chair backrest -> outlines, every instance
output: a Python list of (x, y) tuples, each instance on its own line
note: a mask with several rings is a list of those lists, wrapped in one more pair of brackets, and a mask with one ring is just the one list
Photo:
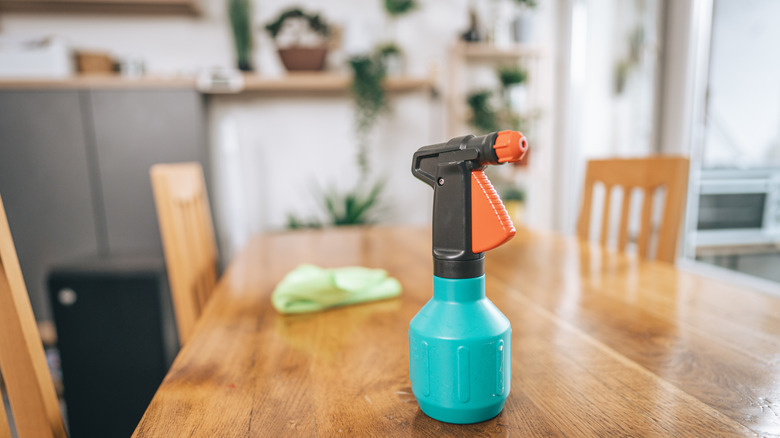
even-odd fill
[[(65, 437), (66, 435), (53, 382), (51, 378), (29, 299), (22, 275), (4, 208), (0, 198), (0, 368), (7, 391), (17, 435), (21, 438), (56, 437)], [(0, 437), (10, 436), (9, 420), (1, 399), (0, 402)]]
[(677, 240), (682, 220), (687, 189), (689, 162), (688, 158), (673, 156), (657, 156), (648, 158), (591, 160), (587, 163), (583, 201), (578, 223), (577, 234), (582, 240), (588, 240), (589, 236), (594, 186), (599, 181), (605, 186), (605, 194), (601, 224), (600, 243), (606, 246), (610, 219), (612, 189), (616, 186), (622, 187), (623, 191), (617, 247), (619, 251), (624, 251), (628, 242), (629, 214), (631, 194), (637, 187), (643, 194), (639, 232), (637, 238), (637, 249), (640, 257), (647, 258), (650, 247), (650, 238), (653, 231), (651, 222), (653, 211), (653, 201), (655, 193), (659, 188), (664, 187), (666, 192), (654, 259), (674, 263), (677, 249)]
[(184, 345), (191, 334), (196, 322), (211, 294), (217, 280), (217, 253), (207, 193), (202, 168), (199, 163), (154, 164), (150, 172), (172, 297), (180, 343)]

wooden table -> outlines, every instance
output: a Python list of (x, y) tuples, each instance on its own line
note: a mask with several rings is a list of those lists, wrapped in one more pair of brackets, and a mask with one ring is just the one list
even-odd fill
[[(407, 333), (409, 321), (431, 295), (430, 231), (426, 229), (376, 227), (288, 233), (255, 237), (224, 275), (191, 340), (180, 353), (135, 432), (135, 437), (374, 436), (605, 436), (735, 436), (780, 435), (780, 299), (680, 271), (663, 263), (644, 262), (551, 234), (520, 230), (511, 242), (487, 254), (487, 295), (510, 319), (513, 329), (513, 360), (511, 392), (503, 412), (493, 420), (471, 425), (451, 425), (432, 420), (420, 411), (411, 392), (408, 371)], [(405, 287), (400, 298), (296, 316), (281, 316), (270, 306), (270, 293), (283, 275), (304, 261), (328, 267), (355, 265), (384, 268)]]

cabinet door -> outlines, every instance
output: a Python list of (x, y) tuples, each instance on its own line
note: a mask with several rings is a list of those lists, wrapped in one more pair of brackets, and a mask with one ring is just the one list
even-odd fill
[(114, 90), (89, 92), (93, 118), (97, 157), (106, 222), (108, 249), (109, 253), (150, 252), (161, 253), (161, 242), (149, 175), (149, 169), (154, 163), (169, 162), (196, 161), (205, 165), (207, 158), (204, 100), (200, 94), (192, 90)]
[(86, 102), (82, 101), (78, 91), (0, 91), (0, 189), (23, 274), (37, 319), (51, 319), (45, 291), (45, 277), (48, 267), (54, 261), (96, 252), (98, 248), (95, 215), (84, 131), (85, 121), (81, 109)]

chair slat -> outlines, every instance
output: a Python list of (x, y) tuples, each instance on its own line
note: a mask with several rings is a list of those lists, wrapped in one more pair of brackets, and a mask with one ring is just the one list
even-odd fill
[(37, 328), (15, 249), (11, 237), (9, 225), (0, 198), (0, 369), (3, 375), (13, 415), (16, 431), (19, 438), (42, 438), (66, 436), (55, 389), (51, 379), (42, 344)]
[(628, 241), (628, 234), (630, 214), (630, 210), (632, 195), (632, 191), (629, 187), (624, 187), (622, 201), (619, 228), (618, 249), (621, 251), (625, 251)]
[(197, 163), (157, 164), (150, 171), (173, 300), (181, 345), (186, 343), (216, 284), (217, 272), (217, 253), (206, 188), (201, 166)]
[(586, 172), (583, 200), (578, 222), (577, 233), (579, 238), (583, 240), (589, 240), (591, 215), (592, 215), (592, 202), (594, 182), (591, 176), (591, 171), (589, 167)]
[(605, 193), (603, 209), (602, 222), (601, 232), (600, 237), (600, 241), (602, 246), (606, 246), (608, 241), (610, 218), (611, 204), (612, 186), (605, 185)]
[(652, 231), (651, 221), (652, 217), (653, 198), (654, 192), (651, 188), (645, 188), (643, 191), (643, 200), (640, 223), (640, 229), (638, 239), (638, 252), (642, 258), (648, 258), (649, 242)]
[(666, 187), (667, 195), (663, 207), (662, 219), (658, 234), (657, 250), (654, 259), (674, 263), (687, 190), (688, 170), (689, 161), (686, 157), (660, 156), (638, 159), (616, 159), (592, 160), (587, 163), (582, 207), (578, 220), (577, 233), (581, 240), (589, 240), (591, 215), (593, 198), (593, 187), (596, 182), (602, 182), (608, 189), (605, 199), (604, 212), (601, 225), (601, 244), (606, 246), (610, 223), (609, 212), (611, 205), (611, 187), (620, 186), (624, 192), (618, 238), (618, 251), (625, 251), (629, 239), (629, 228), (631, 193), (634, 188), (640, 188), (645, 195), (640, 216), (640, 227), (637, 244), (640, 257), (648, 258), (648, 250), (652, 233), (652, 217), (653, 195), (658, 188)]

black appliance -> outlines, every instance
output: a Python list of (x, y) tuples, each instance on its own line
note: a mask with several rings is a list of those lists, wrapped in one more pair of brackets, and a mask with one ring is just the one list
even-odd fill
[(48, 278), (48, 290), (58, 335), (58, 347), (60, 352), (69, 434), (72, 438), (107, 437), (126, 437), (131, 435), (146, 409), (178, 350), (178, 342), (163, 258), (154, 256), (132, 257), (111, 256), (86, 258), (57, 266), (50, 270)]

